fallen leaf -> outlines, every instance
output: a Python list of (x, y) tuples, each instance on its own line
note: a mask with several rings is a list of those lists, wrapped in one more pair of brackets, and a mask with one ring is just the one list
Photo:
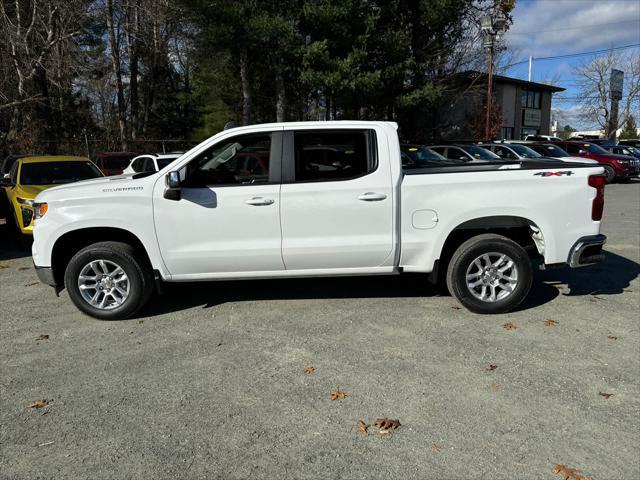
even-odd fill
[(517, 327), (514, 323), (510, 322), (507, 322), (502, 325), (502, 327), (505, 329), (509, 330), (513, 330), (517, 329)]
[(331, 400), (333, 401), (337, 399), (344, 399), (346, 395), (345, 395), (344, 391), (338, 390), (336, 390), (331, 392)]
[(567, 467), (562, 464), (556, 464), (552, 470), (553, 473), (562, 475), (563, 480), (592, 480), (592, 478), (584, 476), (576, 469)]
[(357, 431), (366, 435), (368, 435), (368, 429), (369, 425), (364, 422), (365, 421), (360, 420), (357, 425)]
[(490, 384), (490, 387), (495, 390), (499, 389), (499, 385), (495, 383), (491, 383), (493, 384)]
[(460, 310), (461, 308), (460, 306), (454, 305), (450, 307), (455, 310)]
[(547, 319), (543, 322), (545, 326), (553, 326), (557, 325), (557, 322), (555, 320), (549, 319)]
[(47, 340), (49, 339), (49, 335), (45, 334), (42, 334), (37, 337), (36, 338), (37, 341), (42, 340)]
[(497, 365), (491, 364), (485, 369), (488, 371), (492, 371), (496, 369), (497, 367)]
[(37, 400), (32, 403), (28, 408), (32, 408), (39, 409), (46, 407), (49, 403), (48, 400), (44, 399), (40, 400)]
[(138, 320), (137, 324), (138, 323), (139, 324), (143, 324), (144, 322), (144, 320)]
[(623, 289), (623, 293), (624, 292), (630, 293), (634, 291), (630, 289), (629, 289)]
[(595, 295), (593, 295), (592, 298), (598, 300), (605, 300), (601, 297), (599, 297)]
[(31, 282), (33, 283), (25, 284), (24, 287), (28, 287), (37, 285), (41, 282)]
[(594, 302), (594, 303), (598, 301), (592, 298), (589, 299), (590, 302)]
[(376, 427), (378, 427), (378, 433), (383, 434), (388, 434), (397, 429), (401, 425), (399, 420), (394, 420), (387, 418), (378, 418), (375, 422)]
[(605, 399), (609, 399), (609, 398), (614, 395), (612, 394), (603, 392), (599, 392), (599, 395), (605, 398)]
[(441, 450), (441, 448), (437, 445), (434, 443), (431, 448), (432, 452), (437, 453), (439, 453)]
[(304, 369), (304, 373), (309, 374), (313, 373), (316, 369), (315, 367), (311, 366), (309, 367), (305, 367)]
[(4, 264), (0, 264), (0, 269), (4, 269), (9, 268), (9, 265)]
[(18, 271), (24, 271), (29, 270), (32, 268), (28, 267), (20, 267), (19, 266)]
[(607, 336), (608, 339), (612, 340), (616, 340), (619, 338), (616, 336), (608, 335), (610, 336)]

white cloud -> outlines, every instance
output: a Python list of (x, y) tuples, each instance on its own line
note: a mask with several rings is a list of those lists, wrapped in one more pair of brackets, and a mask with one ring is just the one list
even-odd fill
[(617, 46), (640, 43), (640, 2), (636, 0), (547, 0), (525, 1), (521, 0), (516, 2), (516, 7), (513, 13), (514, 22), (504, 39), (511, 48), (517, 50), (524, 59), (528, 56), (541, 57), (567, 53), (573, 53), (603, 49)]

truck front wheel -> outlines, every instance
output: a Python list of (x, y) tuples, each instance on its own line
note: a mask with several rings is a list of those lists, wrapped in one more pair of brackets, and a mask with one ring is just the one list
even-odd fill
[(137, 312), (149, 299), (153, 291), (153, 278), (151, 269), (131, 245), (120, 242), (109, 241), (96, 243), (85, 247), (74, 255), (67, 266), (64, 277), (65, 285), (71, 299), (78, 309), (95, 318), (103, 320), (125, 319)]
[(508, 312), (516, 307), (526, 298), (532, 284), (532, 269), (531, 262), (526, 252), (519, 244), (504, 236), (493, 234), (482, 234), (467, 240), (454, 253), (448, 266), (447, 275), (447, 285), (450, 292), (470, 311), (482, 314), (496, 314)]

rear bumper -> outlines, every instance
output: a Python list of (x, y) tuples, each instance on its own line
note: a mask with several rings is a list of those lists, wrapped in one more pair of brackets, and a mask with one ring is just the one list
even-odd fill
[(34, 265), (35, 270), (40, 282), (53, 287), (57, 286), (53, 273), (52, 267), (41, 267)]
[(567, 262), (570, 267), (574, 268), (598, 263), (604, 260), (604, 254), (602, 253), (602, 249), (606, 241), (606, 236), (601, 234), (597, 235), (581, 237), (571, 248)]

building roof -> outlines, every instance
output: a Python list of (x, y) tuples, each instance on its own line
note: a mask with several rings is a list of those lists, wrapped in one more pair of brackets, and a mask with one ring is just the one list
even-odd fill
[[(538, 90), (547, 91), (552, 93), (565, 91), (565, 88), (555, 86), (536, 82), (532, 82), (525, 80), (499, 75), (494, 75), (494, 81), (499, 83), (516, 85)], [(487, 75), (485, 72), (473, 71), (464, 71), (460, 75), (470, 80), (482, 79), (485, 80)]]

